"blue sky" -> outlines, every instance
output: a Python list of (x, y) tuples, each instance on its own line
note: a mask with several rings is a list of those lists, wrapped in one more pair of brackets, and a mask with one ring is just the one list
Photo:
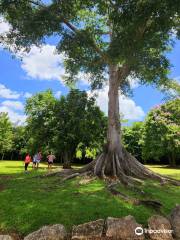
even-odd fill
[[(47, 90), (45, 89), (51, 88), (57, 98), (62, 94), (67, 94), (68, 88), (62, 83), (62, 76), (64, 73), (62, 62), (63, 56), (60, 56), (55, 53), (55, 38), (50, 38), (40, 51), (38, 47), (33, 47), (30, 53), (23, 55), (22, 61), (18, 58), (13, 58), (9, 52), (1, 47), (0, 48), (0, 111), (7, 112), (13, 122), (21, 124), (25, 121), (25, 117), (23, 109), (27, 97), (29, 97), (37, 92)], [(139, 86), (136, 82), (132, 81), (132, 85), (134, 94), (132, 98), (122, 97), (120, 99), (120, 109), (123, 113), (126, 119), (133, 121), (142, 120), (151, 108), (156, 105), (162, 103), (163, 94), (151, 87)], [(170, 60), (172, 65), (171, 78), (180, 78), (180, 64), (179, 60), (180, 52), (180, 41), (177, 41), (172, 52), (167, 55)], [(107, 113), (107, 95), (108, 87), (107, 87), (99, 92), (97, 103), (101, 109)], [(4, 31), (8, 29), (7, 23), (2, 22), (0, 25), (0, 34)], [(88, 87), (86, 78), (79, 83), (79, 87), (87, 89)]]

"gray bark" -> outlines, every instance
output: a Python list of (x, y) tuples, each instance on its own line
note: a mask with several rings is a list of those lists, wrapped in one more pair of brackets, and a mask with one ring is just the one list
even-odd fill
[(4, 160), (4, 151), (2, 154), (1, 160)]
[(120, 155), (121, 153), (122, 155), (121, 140), (120, 123), (119, 104), (119, 85), (117, 67), (115, 66), (111, 66), (109, 76), (110, 74), (109, 85), (109, 91), (108, 95), (109, 99), (108, 106), (108, 129), (107, 138), (108, 150), (111, 152), (118, 151)]
[(176, 162), (174, 153), (173, 152), (169, 158), (169, 163), (171, 167), (175, 167), (176, 166)]
[(66, 169), (70, 169), (71, 167), (71, 163), (70, 154), (66, 151), (64, 154), (64, 159), (63, 168)]

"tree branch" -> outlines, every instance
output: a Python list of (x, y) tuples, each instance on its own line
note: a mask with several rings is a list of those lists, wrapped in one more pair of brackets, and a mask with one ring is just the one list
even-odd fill
[(124, 64), (123, 66), (119, 68), (117, 74), (118, 74), (117, 78), (118, 76), (118, 83), (120, 84), (124, 83), (123, 82), (129, 74), (131, 70), (128, 64)]
[[(97, 45), (94, 39), (92, 37), (92, 46), (97, 53), (103, 58), (104, 62), (110, 63), (110, 59)], [(61, 19), (64, 24), (72, 31), (77, 34), (81, 31), (77, 28), (75, 26), (62, 16), (61, 15)], [(33, 0), (29, 0), (29, 3), (31, 3), (37, 6), (45, 8), (43, 7), (45, 7), (47, 6), (43, 4), (35, 1)]]
[[(136, 40), (140, 40), (143, 39), (145, 33), (148, 27), (150, 27), (152, 22), (151, 21), (150, 17), (152, 16), (148, 16), (145, 20), (139, 27), (135, 32), (135, 34)], [(118, 80), (119, 84), (122, 84), (123, 82), (129, 74), (131, 70), (130, 64), (126, 64), (128, 63), (125, 64), (121, 67), (118, 69)], [(130, 56), (129, 60), (131, 58)]]

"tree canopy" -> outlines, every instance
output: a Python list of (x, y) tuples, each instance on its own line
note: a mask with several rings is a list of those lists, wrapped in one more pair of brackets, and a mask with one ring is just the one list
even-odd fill
[(143, 155), (146, 159), (150, 158), (159, 159), (162, 157), (168, 156), (171, 165), (174, 165), (179, 162), (180, 146), (180, 121), (179, 123), (180, 115), (180, 99), (175, 99), (163, 104), (156, 107), (150, 111), (145, 121), (144, 130), (143, 145)]
[(25, 110), (26, 110), (27, 118), (27, 126), (26, 126), (29, 138), (28, 141), (28, 147), (31, 151), (33, 153), (41, 149), (46, 152), (49, 150), (49, 146), (53, 140), (54, 134), (53, 129), (54, 131), (54, 127), (52, 124), (53, 118), (55, 118), (55, 114), (54, 114), (56, 102), (55, 98), (50, 90), (46, 90), (48, 91), (38, 93), (33, 96), (32, 97), (27, 99)]
[(96, 106), (94, 97), (89, 98), (86, 92), (73, 89), (65, 96), (61, 96), (59, 100), (55, 98), (50, 90), (43, 92), (37, 94), (27, 100), (26, 109), (27, 117), (27, 126), (28, 134), (30, 137), (28, 142), (30, 150), (34, 152), (41, 148), (46, 153), (49, 151), (53, 151), (57, 154), (61, 154), (66, 162), (69, 162), (76, 154), (76, 149), (81, 150), (81, 152), (85, 154), (86, 150), (95, 150), (97, 155), (100, 150), (104, 142), (107, 123), (107, 119), (97, 106)]
[(169, 83), (167, 75), (170, 69), (170, 64), (166, 54), (173, 47), (173, 40), (172, 36), (180, 37), (180, 24), (179, 20), (180, 6), (178, 0), (150, 1), (132, 0), (134, 1), (118, 0), (114, 1), (90, 0), (73, 0), (65, 1), (53, 0), (46, 4), (42, 1), (38, 0), (0, 0), (0, 12), (8, 21), (11, 25), (11, 32), (2, 40), (19, 49), (28, 49), (34, 44), (38, 45), (44, 43), (47, 37), (53, 35), (59, 36), (59, 41), (56, 47), (58, 52), (64, 54), (64, 66), (66, 70), (66, 80), (70, 81), (77, 79), (80, 71), (88, 74), (90, 80), (93, 87), (100, 87), (105, 79), (108, 72), (108, 66), (114, 64), (118, 65), (121, 90), (127, 90), (129, 83), (127, 78), (122, 79), (122, 71), (127, 71), (129, 75), (136, 77), (143, 83), (151, 83), (157, 86), (167, 86)]

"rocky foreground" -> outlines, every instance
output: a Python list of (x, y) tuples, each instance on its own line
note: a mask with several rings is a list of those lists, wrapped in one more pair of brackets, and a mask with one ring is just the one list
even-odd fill
[[(67, 232), (65, 228), (62, 224), (58, 224), (49, 226), (45, 226), (38, 230), (30, 234), (23, 239), (26, 240), (82, 240), (101, 240), (99, 239), (108, 240), (170, 240), (180, 240), (180, 205), (177, 205), (172, 211), (170, 215), (166, 217), (158, 215), (154, 215), (148, 219), (148, 227), (144, 228), (142, 225), (138, 224), (133, 216), (128, 216), (121, 218), (115, 218), (109, 217), (105, 220), (101, 219), (76, 226), (73, 227), (71, 232)], [(15, 236), (5, 235), (0, 235), (0, 240), (16, 240)]]

